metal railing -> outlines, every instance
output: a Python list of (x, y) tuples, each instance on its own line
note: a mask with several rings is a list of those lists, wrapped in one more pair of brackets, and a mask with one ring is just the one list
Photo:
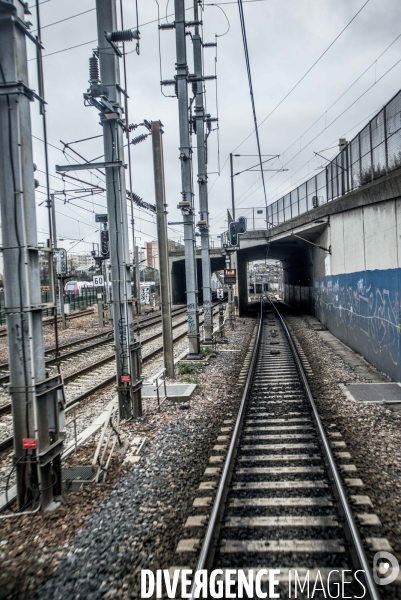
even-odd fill
[(401, 166), (401, 90), (367, 123), (367, 124), (344, 148), (324, 169), (302, 184), (265, 208), (261, 207), (248, 208), (241, 211), (247, 218), (247, 230), (264, 229), (276, 226), (361, 187), (376, 180)]

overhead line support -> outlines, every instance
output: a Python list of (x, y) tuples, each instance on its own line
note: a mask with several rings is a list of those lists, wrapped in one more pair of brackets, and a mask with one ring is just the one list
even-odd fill
[[(5, 289), (5, 310), (7, 322), (11, 397), (14, 435), (13, 469), (16, 473), (17, 502), (19, 511), (44, 509), (56, 506), (54, 501), (61, 493), (61, 473), (60, 458), (63, 440), (60, 423), (64, 405), (63, 382), (60, 374), (46, 377), (42, 320), (42, 308), (55, 308), (54, 297), (50, 303), (42, 304), (35, 201), (30, 102), (35, 95), (29, 95), (26, 38), (37, 43), (24, 24), (24, 4), (16, 0), (10, 2), (0, 1), (0, 81), (4, 86), (0, 95), (0, 187)], [(50, 240), (48, 248), (44, 248), (51, 266), (53, 254)], [(18, 85), (14, 90), (7, 85), (17, 81)]]
[(192, 37), (195, 77), (190, 79), (196, 81), (195, 112), (195, 122), (197, 145), (198, 177), (199, 201), (199, 220), (197, 224), (200, 233), (201, 244), (202, 282), (204, 321), (204, 341), (207, 345), (212, 343), (213, 331), (212, 298), (211, 291), (211, 272), (209, 238), (209, 222), (207, 174), (207, 150), (206, 148), (207, 140), (205, 136), (205, 120), (204, 97), (202, 82), (206, 78), (203, 76), (202, 53), (202, 39), (199, 33), (198, 8), (197, 0), (194, 0), (194, 14), (195, 32)]
[(192, 183), (192, 150), (190, 144), (188, 112), (188, 72), (186, 46), (185, 0), (175, 0), (175, 25), (176, 47), (176, 91), (178, 99), (179, 117), (180, 145), (179, 149), (180, 153), (182, 189), (182, 199), (178, 206), (182, 213), (184, 226), (185, 266), (188, 326), (188, 343), (190, 355), (198, 355), (200, 350), (199, 341), (199, 322), (196, 267), (196, 254), (194, 230), (194, 197)]
[[(91, 71), (90, 88), (84, 96), (85, 104), (95, 106), (100, 112), (100, 119), (103, 130), (104, 152), (104, 162), (100, 163), (105, 170), (107, 209), (108, 216), (114, 336), (116, 358), (116, 371), (119, 408), (121, 418), (137, 418), (142, 416), (141, 346), (139, 340), (135, 338), (131, 279), (125, 175), (124, 154), (124, 131), (126, 127), (121, 99), (119, 56), (105, 38), (105, 32), (111, 32), (109, 38), (113, 40), (121, 36), (121, 32), (116, 32), (117, 20), (115, 0), (96, 0), (96, 12), (97, 18), (99, 71), (96, 64), (96, 53), (91, 59)], [(87, 163), (81, 168), (92, 168)], [(74, 165), (72, 171), (78, 166)]]

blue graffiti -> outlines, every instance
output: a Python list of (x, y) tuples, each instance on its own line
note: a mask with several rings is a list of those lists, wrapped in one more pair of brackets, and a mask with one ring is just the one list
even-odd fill
[(324, 277), (316, 278), (312, 289), (316, 316), (338, 337), (345, 343), (365, 357), (369, 361), (398, 382), (401, 378), (401, 326), (400, 303), (401, 269), (388, 269), (337, 275), (334, 284), (332, 278)]

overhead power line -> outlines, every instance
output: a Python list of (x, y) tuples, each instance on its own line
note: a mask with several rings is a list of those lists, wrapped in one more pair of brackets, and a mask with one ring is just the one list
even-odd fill
[[(336, 42), (348, 28), (361, 12), (370, 1), (371, 0), (367, 0), (363, 5), (352, 18), (338, 35), (334, 39), (325, 50), (297, 82), (289, 91), (283, 98), (272, 110), (260, 123), (259, 127), (266, 122), (269, 118), (299, 85), (327, 53)], [(252, 131), (233, 151), (234, 153), (253, 133)]]
[(261, 174), (263, 185), (266, 207), (267, 209), (267, 203), (265, 183), (263, 166), (262, 165), (262, 160), (258, 126), (257, 119), (255, 101), (254, 97), (252, 79), (246, 32), (245, 19), (243, 9), (243, 0), (238, 0), (238, 4), (240, 19), (243, 43), (244, 50), (247, 70), (249, 89), (251, 100), (257, 145)]
[[(390, 49), (401, 36), (400, 33), (379, 55), (353, 82), (311, 125), (294, 141), (279, 155), (282, 157), (298, 142), (329, 112), (344, 96), (372, 67), (376, 65), (377, 61)], [(238, 200), (250, 190), (260, 180), (260, 176), (238, 199)], [(300, 154), (302, 151), (308, 147), (306, 144), (294, 157)], [(366, 90), (365, 93), (371, 89), (382, 77), (380, 79), (375, 81), (375, 83)], [(319, 133), (322, 133), (331, 125), (325, 125), (324, 129)], [(262, 186), (258, 186), (250, 195), (258, 190)], [(384, 77), (389, 71), (383, 75)], [(362, 97), (361, 95), (357, 100)], [(273, 176), (268, 179), (269, 181)], [(352, 106), (351, 104), (348, 108)]]
[[(77, 13), (68, 17), (62, 19), (55, 22), (53, 22), (47, 25), (41, 26), (41, 30), (45, 29), (46, 28), (51, 27), (57, 24), (59, 24), (72, 19), (96, 10), (96, 8), (92, 8), (92, 9), (87, 10), (80, 13)], [(31, 31), (33, 32), (32, 33), (36, 32), (38, 30), (36, 29)]]
[[(363, 5), (343, 29), (334, 39), (324, 51), (318, 58), (297, 82), (267, 116), (263, 119), (259, 125), (259, 127), (269, 119), (269, 118), (290, 95), (299, 85), (320, 61), (330, 49), (337, 41), (347, 29), (369, 2), (371, 0), (367, 0)], [(229, 159), (229, 155), (228, 155), (221, 169), (219, 174), (209, 189), (209, 194), (217, 181), (221, 173), (224, 169)], [(248, 139), (253, 135), (253, 131), (231, 152), (233, 153)]]

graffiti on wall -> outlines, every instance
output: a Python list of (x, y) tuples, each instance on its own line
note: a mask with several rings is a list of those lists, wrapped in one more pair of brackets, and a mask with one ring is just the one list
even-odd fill
[(401, 373), (401, 339), (400, 299), (401, 269), (388, 269), (314, 278), (313, 298), (316, 316), (339, 338), (393, 378), (399, 381)]

